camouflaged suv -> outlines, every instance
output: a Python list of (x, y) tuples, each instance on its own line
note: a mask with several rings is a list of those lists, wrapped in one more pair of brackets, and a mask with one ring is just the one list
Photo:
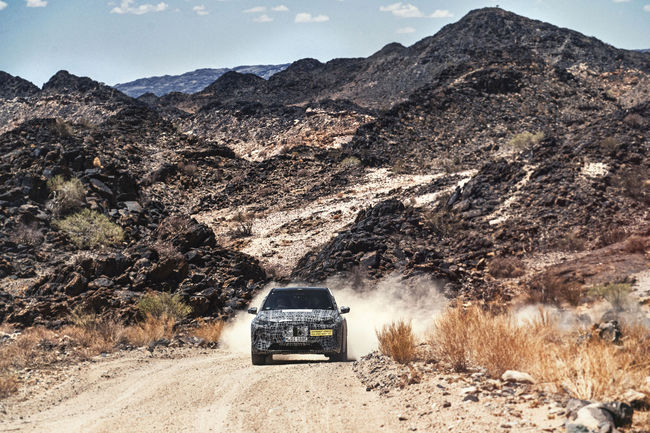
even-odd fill
[(331, 291), (327, 288), (305, 287), (273, 288), (264, 300), (260, 309), (250, 308), (248, 312), (257, 316), (251, 322), (251, 356), (253, 365), (263, 365), (275, 354), (323, 354), (335, 361), (347, 361), (347, 322), (341, 315), (350, 312), (349, 307), (341, 307), (340, 312)]

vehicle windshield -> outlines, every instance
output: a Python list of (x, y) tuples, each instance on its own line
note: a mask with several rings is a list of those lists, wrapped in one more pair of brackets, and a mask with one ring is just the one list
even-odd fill
[(323, 309), (330, 310), (334, 308), (330, 295), (326, 290), (284, 290), (280, 291), (275, 291), (269, 294), (263, 306), (262, 310), (279, 310), (302, 309)]

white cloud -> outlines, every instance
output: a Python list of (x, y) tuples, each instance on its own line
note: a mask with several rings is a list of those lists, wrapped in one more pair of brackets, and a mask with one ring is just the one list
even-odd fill
[(396, 30), (396, 33), (399, 34), (408, 34), (413, 33), (417, 30), (415, 28), (411, 27), (403, 27), (405, 28), (400, 28)]
[(160, 12), (164, 11), (168, 9), (168, 4), (163, 2), (156, 4), (158, 5), (149, 4), (145, 4), (132, 6), (135, 0), (122, 0), (121, 4), (111, 9), (110, 13), (123, 14), (131, 14), (140, 15), (145, 14), (151, 12)]
[(632, 0), (611, 0), (615, 3), (622, 3), (629, 2)]
[(646, 12), (650, 12), (650, 4), (646, 5), (643, 8), (644, 11)]
[(47, 5), (47, 1), (39, 0), (26, 0), (26, 6), (29, 7), (46, 7)]
[(279, 6), (272, 7), (271, 10), (277, 12), (285, 12), (289, 11), (289, 8), (287, 6), (283, 5), (277, 5)]
[(264, 6), (258, 6), (245, 10), (241, 11), (244, 13), (261, 13), (266, 12), (266, 9), (268, 9)]
[(0, 10), (1, 10), (5, 9), (8, 5), (7, 3), (1, 0), (0, 1)]
[(329, 16), (325, 15), (318, 15), (314, 16), (313, 17), (311, 13), (298, 13), (295, 18), (294, 22), (297, 23), (307, 23), (322, 22), (326, 22), (330, 20)]
[(198, 6), (194, 6), (192, 9), (197, 15), (201, 16), (208, 15), (209, 13), (204, 5), (196, 5)]
[(453, 16), (449, 10), (436, 10), (431, 14), (425, 14), (417, 7), (411, 4), (399, 2), (385, 6), (380, 6), (379, 10), (383, 12), (389, 12), (398, 17), (403, 18), (447, 18)]
[(259, 16), (252, 19), (253, 22), (261, 23), (272, 22), (273, 20), (274, 19), (266, 14), (263, 14)]

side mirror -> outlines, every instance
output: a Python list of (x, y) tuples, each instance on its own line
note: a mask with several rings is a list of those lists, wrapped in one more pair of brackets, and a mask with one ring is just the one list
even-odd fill
[(342, 306), (340, 310), (341, 315), (342, 314), (345, 314), (350, 312), (350, 308), (345, 306)]
[(258, 310), (257, 309), (256, 307), (252, 307), (248, 309), (248, 313), (251, 314), (256, 315)]

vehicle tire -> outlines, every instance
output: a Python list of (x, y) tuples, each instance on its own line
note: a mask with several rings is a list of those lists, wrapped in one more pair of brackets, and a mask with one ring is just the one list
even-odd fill
[(266, 364), (267, 356), (263, 354), (257, 354), (251, 353), (251, 357), (252, 365), (264, 365)]
[(330, 359), (333, 361), (338, 362), (343, 362), (347, 361), (347, 355), (348, 351), (347, 344), (347, 332), (343, 335), (343, 339), (341, 352), (338, 353), (333, 355)]

